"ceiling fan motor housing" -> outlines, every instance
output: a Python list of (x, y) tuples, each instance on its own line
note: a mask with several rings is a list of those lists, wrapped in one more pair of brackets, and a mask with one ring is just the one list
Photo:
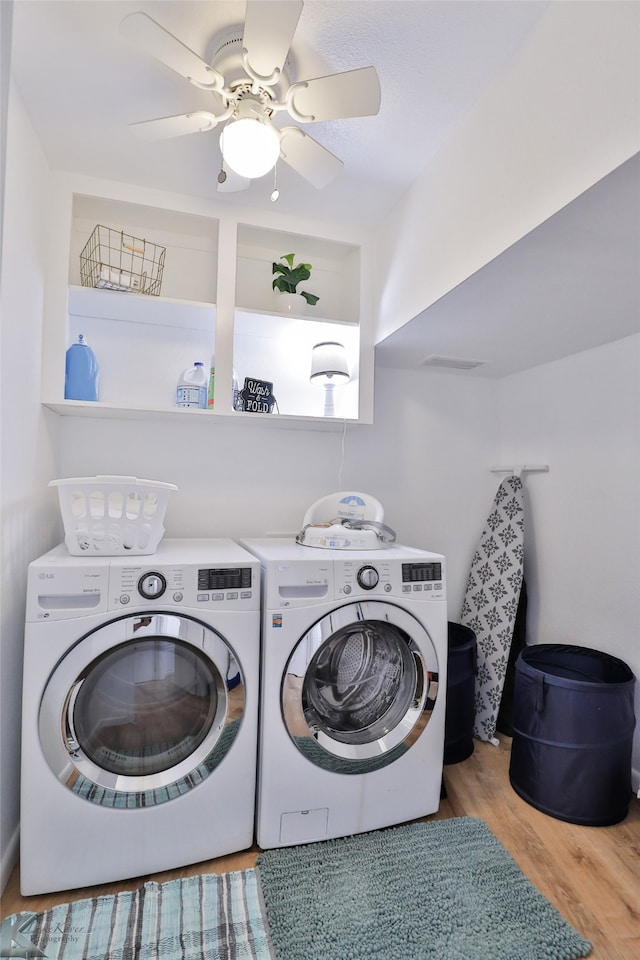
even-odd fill
[[(214, 69), (224, 76), (226, 86), (234, 92), (238, 97), (243, 97), (245, 90), (252, 90), (253, 82), (244, 69), (242, 59), (243, 31), (242, 26), (238, 26), (219, 35), (214, 42), (213, 47), (216, 51), (211, 64)], [(259, 92), (266, 107), (270, 101), (275, 102), (284, 98), (291, 83), (291, 55), (289, 55), (277, 80), (272, 86), (259, 85)]]

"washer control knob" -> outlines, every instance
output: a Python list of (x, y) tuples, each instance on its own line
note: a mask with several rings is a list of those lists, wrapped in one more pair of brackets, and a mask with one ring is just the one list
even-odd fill
[(147, 599), (155, 599), (161, 597), (164, 593), (166, 589), (166, 580), (162, 574), (155, 572), (151, 572), (142, 576), (138, 583), (138, 589), (141, 596)]
[(357, 574), (357, 582), (364, 590), (370, 590), (376, 587), (379, 581), (379, 575), (375, 567), (369, 565), (361, 567)]

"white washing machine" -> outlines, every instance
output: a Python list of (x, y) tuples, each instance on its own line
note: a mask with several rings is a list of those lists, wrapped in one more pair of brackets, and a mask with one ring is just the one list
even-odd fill
[(124, 879), (198, 862), (250, 847), (253, 843), (259, 686), (260, 566), (257, 559), (231, 540), (167, 540), (150, 556), (94, 558), (75, 558), (61, 545), (29, 565), (24, 660), (21, 807), (21, 891), (28, 895)]
[(447, 622), (444, 557), (398, 544), (370, 551), (313, 548), (282, 539), (241, 540), (263, 565), (262, 665), (257, 816), (257, 843), (264, 848), (300, 844), (372, 830), (426, 816), (439, 808), (443, 763), (447, 652)]

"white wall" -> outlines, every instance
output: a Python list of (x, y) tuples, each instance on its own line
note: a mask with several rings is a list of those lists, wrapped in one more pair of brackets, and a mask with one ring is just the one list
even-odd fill
[[(640, 593), (638, 586), (640, 569), (640, 334), (506, 378), (500, 384), (500, 413), (503, 462), (549, 464), (549, 474), (525, 474), (526, 505), (525, 570), (529, 599), (527, 633), (529, 643), (572, 643), (597, 649), (622, 658), (640, 679)], [(636, 687), (636, 726), (633, 761), (635, 791), (640, 785), (640, 680)]]
[(497, 487), (496, 478), (490, 471), (498, 455), (498, 382), (432, 370), (406, 371), (378, 369), (376, 373), (374, 424), (355, 429), (347, 443), (347, 478), (375, 494), (385, 507), (385, 518), (397, 533), (399, 542), (443, 553), (447, 560), (448, 618), (458, 621), (471, 560)]
[(0, 595), (1, 626), (0, 631), (0, 760), (0, 891), (9, 876), (18, 848), (20, 719), (26, 575), (28, 562), (53, 545), (59, 537), (59, 520), (54, 498), (47, 489), (47, 482), (55, 474), (56, 418), (40, 406), (40, 366), (45, 236), (47, 205), (47, 166), (19, 98), (13, 93), (9, 98), (1, 294), (0, 479), (0, 545), (2, 568)]
[(8, 111), (9, 89), (13, 11), (13, 0), (6, 0), (0, 6), (0, 163), (0, 262), (2, 257), (4, 208), (6, 145)]
[(498, 450), (497, 383), (432, 372), (411, 373), (383, 370), (377, 375), (374, 426), (347, 424), (343, 451), (343, 430), (287, 429), (253, 421), (198, 421), (141, 422), (61, 417), (59, 462), (60, 476), (127, 474), (177, 483), (180, 491), (171, 495), (165, 523), (168, 536), (253, 536), (294, 534), (300, 529), (306, 508), (319, 497), (341, 489), (357, 489), (372, 494), (384, 504), (386, 521), (397, 531), (398, 541), (445, 553), (449, 561), (450, 613), (457, 620), (470, 560), (494, 491), (495, 480), (488, 470)]
[(640, 150), (640, 4), (614, 0), (579, 3), (554, 0), (537, 23), (518, 56), (485, 93), (415, 183), (379, 233), (380, 310), (376, 343), (409, 321)]

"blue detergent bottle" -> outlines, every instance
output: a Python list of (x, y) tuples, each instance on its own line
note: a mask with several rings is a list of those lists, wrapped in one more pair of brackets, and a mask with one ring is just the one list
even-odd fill
[(77, 342), (71, 345), (66, 352), (65, 377), (65, 399), (92, 401), (98, 401), (98, 379), (99, 367), (94, 353), (90, 346), (85, 342), (83, 334), (79, 334)]

